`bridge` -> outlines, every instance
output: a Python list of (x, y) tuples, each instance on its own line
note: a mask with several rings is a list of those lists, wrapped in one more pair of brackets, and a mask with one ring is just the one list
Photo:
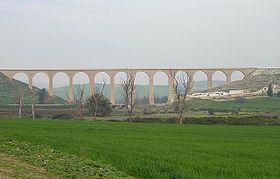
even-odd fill
[(138, 72), (143, 72), (147, 74), (149, 78), (149, 102), (152, 106), (155, 100), (154, 97), (154, 75), (158, 72), (164, 72), (168, 77), (168, 101), (173, 101), (174, 97), (172, 90), (173, 80), (172, 74), (180, 72), (184, 72), (188, 75), (188, 79), (193, 83), (193, 77), (196, 72), (202, 72), (207, 75), (207, 79), (208, 89), (212, 88), (212, 77), (214, 73), (218, 71), (224, 73), (226, 77), (226, 82), (230, 84), (232, 74), (237, 71), (242, 73), (245, 79), (257, 70), (261, 69), (263, 68), (143, 68), (139, 69), (129, 68), (118, 68), (114, 69), (0, 69), (1, 74), (2, 73), (9, 78), (13, 78), (17, 73), (24, 73), (28, 78), (28, 84), (30, 89), (34, 88), (33, 87), (33, 77), (38, 73), (44, 73), (48, 76), (49, 82), (48, 92), (50, 96), (53, 96), (53, 79), (54, 75), (61, 72), (67, 75), (69, 80), (69, 86), (68, 95), (70, 100), (74, 100), (73, 78), (76, 74), (81, 72), (87, 75), (89, 80), (89, 87), (90, 95), (93, 95), (94, 93), (95, 76), (101, 72), (108, 74), (110, 81), (110, 100), (112, 104), (115, 104), (115, 78), (116, 74), (120, 72), (124, 72), (128, 75), (135, 76)]

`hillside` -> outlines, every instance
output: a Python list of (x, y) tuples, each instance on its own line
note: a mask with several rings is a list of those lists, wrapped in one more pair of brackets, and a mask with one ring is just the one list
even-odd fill
[(237, 89), (248, 90), (252, 92), (255, 91), (262, 89), (264, 87), (269, 85), (270, 83), (275, 84), (280, 84), (280, 74), (261, 74), (259, 75), (250, 77), (246, 79), (239, 81), (232, 82), (229, 84), (224, 85), (213, 88), (210, 90), (208, 91), (227, 91), (230, 89)]
[[(10, 79), (1, 73), (0, 74), (0, 104), (10, 104), (14, 103), (13, 97), (15, 92), (21, 87), (24, 91), (25, 97), (25, 103), (30, 103), (31, 101), (32, 96), (32, 92), (29, 88), (27, 84), (16, 80), (14, 79)], [(53, 97), (47, 96), (47, 103), (65, 103), (65, 100), (62, 99), (56, 96)], [(34, 87), (35, 92), (37, 95), (37, 93), (40, 89), (36, 87)]]
[[(149, 95), (149, 85), (136, 85), (136, 93), (138, 98), (144, 98), (144, 96), (148, 97)], [(156, 85), (154, 86), (155, 92), (155, 96), (158, 97), (162, 97), (167, 96), (168, 92), (168, 86), (166, 85)], [(68, 86), (63, 86), (65, 87), (54, 88), (54, 94), (64, 99), (68, 98), (67, 97)], [(207, 88), (207, 81), (198, 81), (194, 83), (194, 88), (196, 91), (200, 91)], [(121, 85), (117, 85), (115, 86), (116, 94), (116, 99), (118, 100), (122, 99), (122, 96)], [(104, 89), (104, 92), (105, 96), (109, 96), (110, 85), (108, 84), (107, 84)], [(89, 86), (88, 84), (84, 84), (85, 90), (85, 96), (89, 96)], [(213, 85), (217, 86), (226, 83), (223, 81), (213, 81)], [(96, 89), (100, 89), (102, 85), (97, 83), (95, 86)], [(77, 85), (74, 85), (74, 92), (77, 88)]]

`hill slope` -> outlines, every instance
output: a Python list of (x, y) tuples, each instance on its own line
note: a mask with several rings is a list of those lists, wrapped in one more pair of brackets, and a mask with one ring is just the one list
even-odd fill
[[(137, 98), (144, 98), (144, 96), (148, 97), (149, 95), (149, 85), (136, 85), (136, 92)], [(155, 85), (154, 88), (156, 97), (162, 97), (167, 96), (168, 92), (168, 86), (166, 85)], [(68, 86), (63, 86), (65, 87), (54, 88), (54, 94), (64, 99), (67, 99), (67, 96)], [(194, 89), (197, 91), (199, 91), (207, 88), (207, 81), (196, 81), (194, 85)], [(122, 94), (121, 85), (116, 84), (118, 85), (115, 86), (116, 94), (116, 98), (117, 100), (121, 100), (122, 98)], [(104, 90), (104, 94), (105, 96), (109, 96), (110, 85), (108, 84), (106, 84)], [(85, 88), (85, 96), (89, 96), (89, 84), (85, 84), (83, 85)], [(217, 86), (226, 83), (223, 81), (213, 81), (213, 85)], [(102, 85), (97, 83), (96, 85), (95, 83), (95, 89), (100, 89)], [(77, 87), (77, 85), (74, 85), (74, 91), (76, 91)]]
[(208, 91), (227, 91), (230, 89), (237, 89), (248, 90), (252, 92), (255, 91), (262, 89), (264, 87), (269, 85), (270, 83), (275, 84), (280, 84), (280, 74), (259, 74), (261, 75), (254, 76), (244, 79), (240, 81), (230, 82), (232, 83), (213, 88), (210, 90)]
[[(20, 86), (23, 90), (25, 95), (25, 103), (30, 103), (32, 98), (32, 91), (31, 91), (26, 83), (21, 82), (14, 79), (10, 79), (1, 73), (0, 74), (0, 104), (9, 104), (14, 103), (13, 97), (14, 93), (19, 89)], [(47, 96), (48, 100), (47, 100), (48, 102), (46, 103), (65, 103), (65, 100), (62, 99), (56, 96), (53, 97)], [(36, 87), (34, 87), (35, 92), (37, 95), (37, 93), (40, 89)]]

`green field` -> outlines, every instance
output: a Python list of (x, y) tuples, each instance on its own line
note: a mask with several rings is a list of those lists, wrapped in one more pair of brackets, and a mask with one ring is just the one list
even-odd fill
[(69, 121), (47, 120), (32, 120), (0, 119), (0, 138), (2, 137), (19, 141), (29, 141), (34, 145), (42, 144), (47, 145), (59, 151), (80, 157), (84, 157), (104, 164), (108, 164), (122, 171), (131, 176), (146, 178), (278, 178), (280, 175), (280, 128), (271, 126), (240, 126), (218, 125), (184, 125), (158, 124), (144, 124), (116, 122)]
[(230, 110), (249, 111), (256, 111), (258, 112), (263, 111), (261, 112), (268, 111), (274, 111), (272, 112), (280, 111), (280, 98), (276, 98), (272, 97), (271, 98), (267, 97), (257, 97), (253, 98), (246, 98), (239, 100), (238, 99), (234, 100), (227, 100), (223, 101), (213, 100), (200, 100), (202, 99), (191, 100), (188, 104), (189, 109), (192, 110), (210, 110), (208, 109), (217, 110), (225, 110), (232, 109)]

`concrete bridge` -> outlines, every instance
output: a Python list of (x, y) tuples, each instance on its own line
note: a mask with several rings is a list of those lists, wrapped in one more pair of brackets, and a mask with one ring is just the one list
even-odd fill
[(208, 83), (208, 89), (212, 88), (212, 77), (214, 73), (218, 71), (224, 73), (226, 77), (226, 82), (230, 84), (232, 74), (236, 71), (241, 72), (244, 76), (245, 79), (260, 68), (201, 68), (197, 69), (191, 68), (154, 68), (132, 69), (119, 68), (117, 69), (0, 69), (0, 72), (7, 76), (7, 77), (12, 78), (18, 73), (24, 73), (28, 77), (29, 83), (29, 88), (32, 89), (33, 87), (33, 77), (38, 73), (44, 73), (48, 76), (49, 82), (48, 81), (49, 86), (48, 91), (50, 96), (53, 96), (53, 79), (54, 75), (61, 72), (67, 75), (69, 79), (69, 88), (68, 93), (70, 100), (74, 100), (73, 78), (76, 74), (82, 72), (87, 75), (89, 79), (90, 95), (94, 94), (95, 77), (98, 73), (103, 72), (107, 73), (110, 78), (110, 100), (112, 104), (115, 104), (115, 75), (120, 72), (125, 72), (129, 75), (134, 76), (139, 72), (143, 72), (147, 74), (149, 78), (149, 84), (150, 88), (149, 93), (149, 102), (151, 105), (154, 104), (154, 75), (158, 72), (164, 72), (168, 77), (168, 100), (172, 101), (174, 98), (172, 90), (173, 81), (172, 74), (179, 72), (184, 72), (188, 75), (189, 79), (193, 82), (193, 77), (196, 72), (200, 71), (206, 74)]

